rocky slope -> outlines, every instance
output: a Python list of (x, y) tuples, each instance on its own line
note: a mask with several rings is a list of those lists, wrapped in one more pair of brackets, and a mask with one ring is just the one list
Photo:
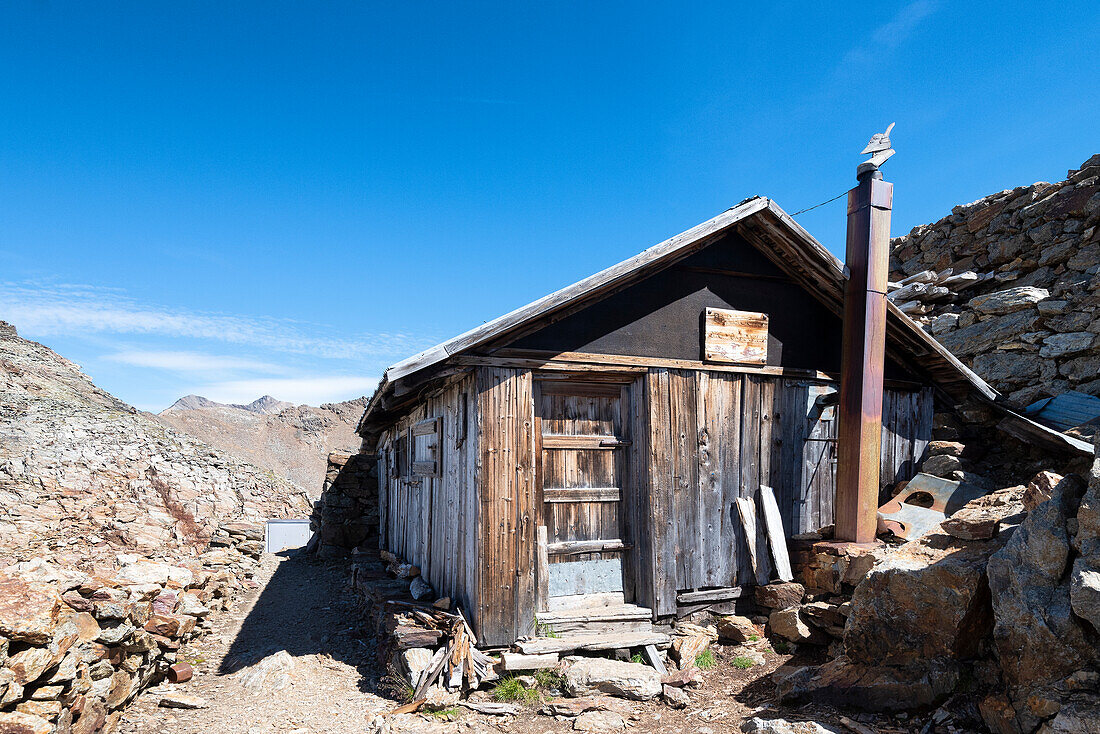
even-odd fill
[(973, 203), (955, 207), (951, 215), (892, 241), (891, 281), (901, 281), (924, 273), (934, 276), (919, 303), (911, 301), (912, 314), (945, 345), (983, 377), (1020, 406), (1073, 389), (1100, 396), (1100, 194), (1100, 156), (1096, 154), (1058, 183), (1041, 182), (993, 194)]
[(0, 321), (0, 565), (44, 555), (69, 568), (89, 568), (123, 550), (154, 557), (189, 557), (203, 549), (220, 521), (258, 522), (271, 517), (308, 516), (312, 505), (303, 491), (267, 470), (239, 460), (191, 436), (166, 427), (96, 387), (78, 367), (42, 345), (20, 338), (13, 327)]
[(327, 456), (333, 451), (357, 451), (360, 441), (355, 432), (355, 425), (365, 409), (367, 398), (319, 406), (294, 405), (266, 395), (247, 405), (227, 405), (192, 395), (184, 397), (158, 415), (156, 419), (177, 430), (188, 433), (243, 460), (269, 469), (315, 496), (319, 493), (325, 478)]

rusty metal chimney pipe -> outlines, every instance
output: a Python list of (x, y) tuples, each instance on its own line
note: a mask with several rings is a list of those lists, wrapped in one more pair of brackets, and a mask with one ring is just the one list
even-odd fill
[(837, 540), (864, 543), (873, 542), (876, 536), (879, 499), (880, 465), (890, 220), (892, 207), (892, 184), (884, 181), (878, 167), (865, 162), (858, 170), (858, 184), (848, 195), (846, 262), (849, 275), (845, 291), (837, 453), (835, 536)]

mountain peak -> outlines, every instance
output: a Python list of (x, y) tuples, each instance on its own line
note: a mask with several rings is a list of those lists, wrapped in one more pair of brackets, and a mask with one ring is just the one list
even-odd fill
[(293, 403), (281, 401), (269, 395), (265, 395), (257, 399), (246, 405), (238, 405), (233, 407), (239, 407), (252, 412), (267, 414), (276, 414), (289, 407), (294, 407)]
[(201, 396), (192, 394), (183, 397), (179, 399), (162, 412), (177, 410), (190, 410), (213, 407), (218, 407), (220, 404)]

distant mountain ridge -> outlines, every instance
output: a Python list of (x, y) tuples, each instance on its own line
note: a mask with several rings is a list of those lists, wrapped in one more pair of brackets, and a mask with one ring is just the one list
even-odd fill
[(365, 408), (367, 397), (316, 406), (298, 405), (265, 395), (245, 405), (220, 403), (198, 395), (186, 395), (153, 417), (164, 424), (192, 435), (241, 459), (268, 469), (290, 481), (314, 497), (319, 496), (326, 470), (328, 454), (335, 450), (356, 452), (361, 442), (354, 429)]
[(191, 410), (206, 408), (236, 408), (260, 414), (276, 414), (287, 408), (294, 407), (294, 403), (279, 400), (269, 395), (265, 395), (245, 405), (237, 404), (223, 404), (198, 395), (191, 394), (181, 398), (159, 414), (162, 415), (168, 411)]

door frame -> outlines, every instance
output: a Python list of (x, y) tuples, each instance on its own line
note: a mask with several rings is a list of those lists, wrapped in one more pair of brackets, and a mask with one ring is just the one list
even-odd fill
[(556, 370), (552, 372), (534, 371), (532, 391), (532, 435), (534, 439), (534, 502), (536, 510), (534, 539), (536, 570), (536, 607), (538, 611), (547, 611), (549, 598), (547, 585), (548, 557), (546, 545), (545, 500), (543, 490), (543, 442), (542, 419), (539, 413), (538, 404), (545, 386), (553, 385), (557, 394), (583, 395), (585, 387), (598, 385), (602, 388), (599, 392), (609, 397), (611, 386), (619, 389), (619, 419), (623, 453), (620, 459), (619, 535), (625, 546), (619, 551), (622, 565), (624, 599), (628, 603), (632, 602), (636, 585), (628, 575), (635, 573), (632, 555), (633, 547), (631, 542), (622, 537), (632, 504), (636, 499), (631, 489), (633, 478), (630, 472), (631, 461), (628, 452), (633, 450), (633, 425), (631, 411), (631, 391), (639, 388), (638, 374), (634, 372), (562, 372)]

